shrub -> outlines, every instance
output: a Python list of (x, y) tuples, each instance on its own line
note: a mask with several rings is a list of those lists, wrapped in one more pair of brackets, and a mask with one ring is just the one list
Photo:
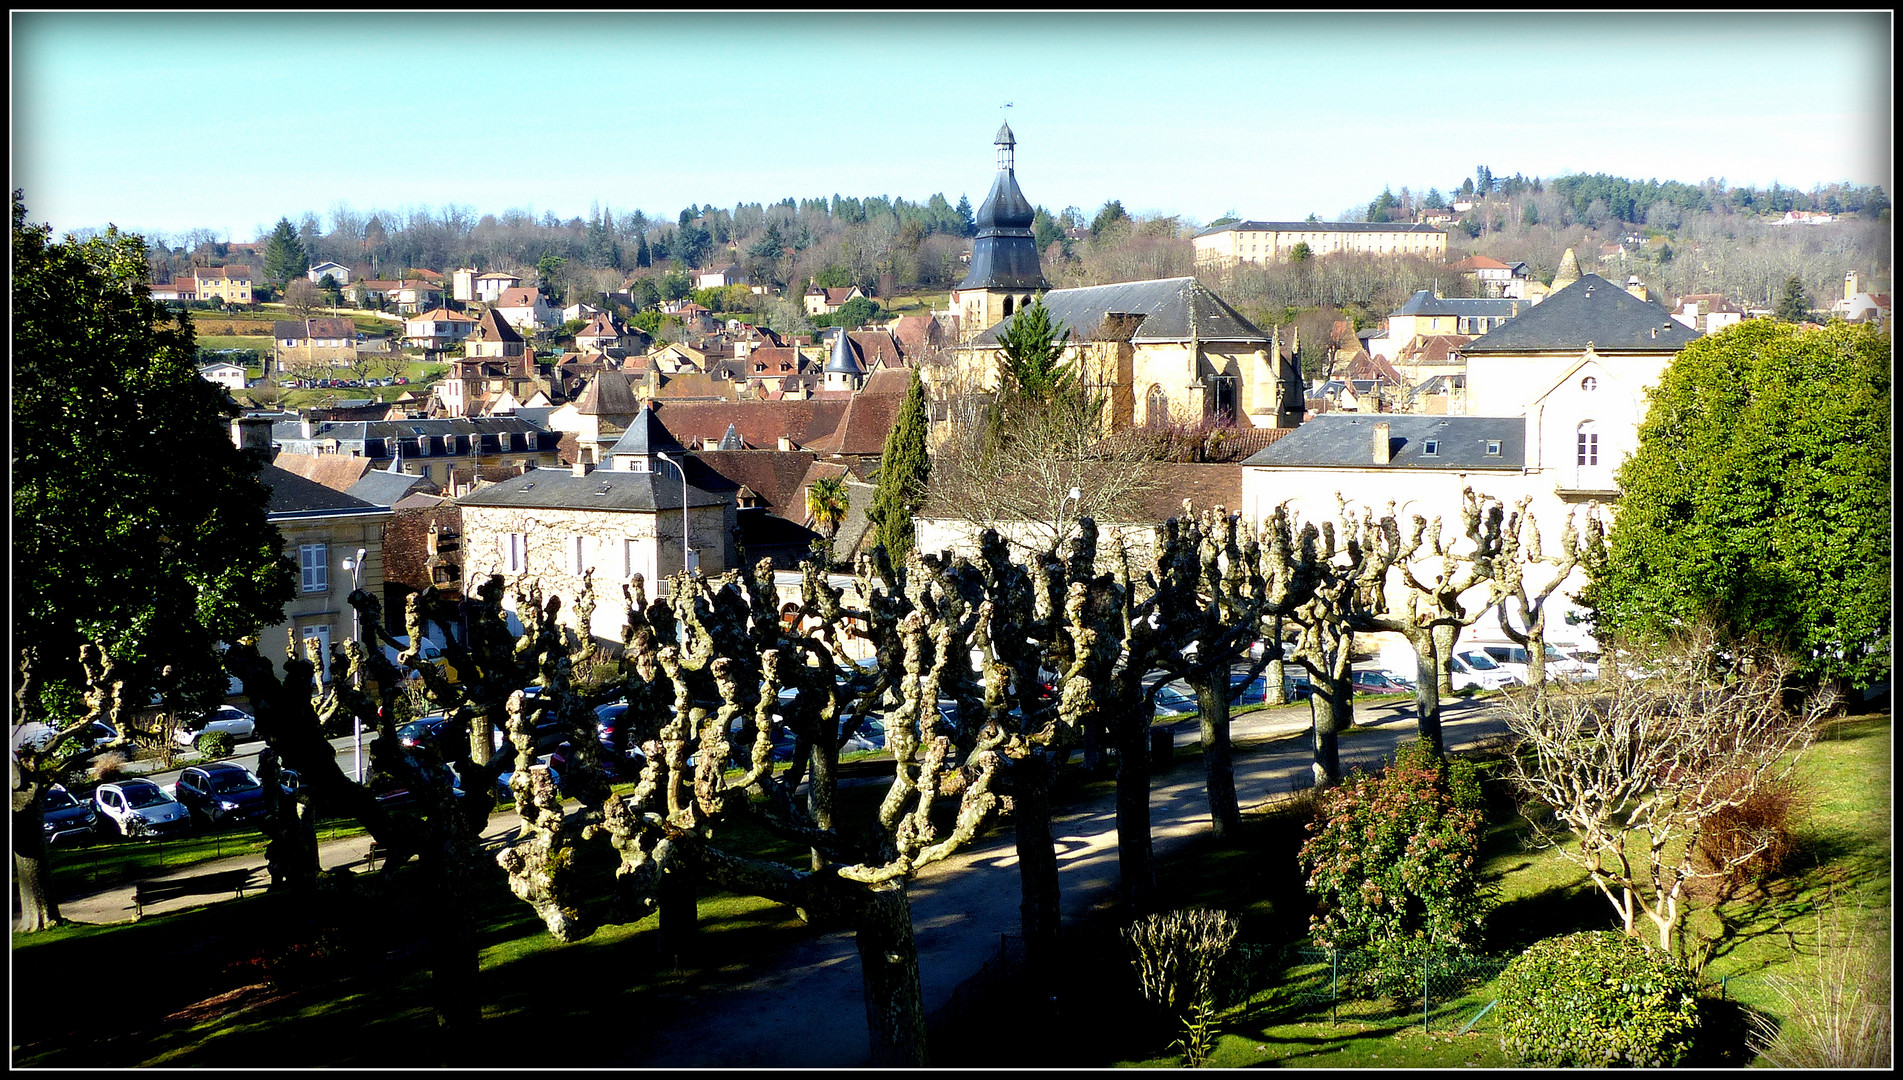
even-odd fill
[(1816, 932), (1814, 964), (1802, 964), (1799, 975), (1766, 975), (1782, 1023), (1774, 1023), (1760, 1015), (1753, 1015), (1750, 1046), (1769, 1066), (1791, 1069), (1858, 1068), (1888, 1069), (1893, 1062), (1893, 1013), (1892, 976), (1886, 947), (1872, 936), (1864, 913), (1848, 916), (1829, 905), (1820, 913)]
[(1722, 897), (1751, 882), (1761, 883), (1777, 875), (1797, 851), (1796, 826), (1804, 808), (1802, 791), (1790, 776), (1764, 781), (1738, 805), (1722, 808), (1706, 820), (1699, 836), (1695, 863), (1701, 873), (1716, 873), (1716, 890)]
[(1702, 1018), (1696, 977), (1667, 954), (1619, 931), (1589, 931), (1539, 941), (1508, 965), (1497, 984), (1503, 1052), (1515, 1060), (1531, 1065), (1598, 1067), (1618, 1066), (1667, 1067), (1684, 1063), (1693, 1050)]
[(1234, 914), (1210, 909), (1190, 909), (1146, 916), (1122, 932), (1133, 948), (1133, 962), (1144, 997), (1167, 1014), (1169, 1020), (1184, 1033), (1178, 1041), (1191, 1067), (1201, 1066), (1214, 1046), (1214, 1013), (1233, 976), (1234, 943), (1240, 926)]
[(201, 754), (208, 759), (222, 758), (231, 755), (235, 746), (235, 741), (230, 733), (222, 731), (211, 731), (198, 737), (196, 745)]
[(1492, 897), (1478, 877), (1478, 850), (1484, 818), (1484, 799), (1473, 763), (1437, 757), (1423, 739), (1401, 749), (1392, 765), (1377, 775), (1356, 770), (1344, 784), (1325, 794), (1320, 819), (1308, 825), (1312, 835), (1300, 853), (1309, 891), (1319, 900), (1320, 910), (1311, 918), (1311, 935), (1320, 946), (1355, 953), (1354, 969), (1375, 991), (1396, 998), (1411, 997), (1418, 987), (1418, 964), (1426, 955), (1476, 948)]

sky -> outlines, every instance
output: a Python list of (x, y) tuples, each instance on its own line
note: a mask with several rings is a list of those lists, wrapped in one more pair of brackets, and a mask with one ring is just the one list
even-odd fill
[(1006, 118), (1017, 136), (1016, 177), (1033, 204), (1093, 212), (1112, 198), (1134, 214), (1328, 220), (1390, 188), (1450, 192), (1483, 164), (1497, 176), (1602, 172), (1633, 178), (1801, 188), (1840, 181), (1893, 188), (1891, 16), (1888, 12), (1497, 15), (996, 12), (975, 14), (191, 13), (12, 12), (10, 187), (24, 190), (29, 219), (63, 232), (111, 223), (152, 236), (205, 227), (227, 241), (253, 240), (281, 217), (328, 213), (340, 201), (361, 212), (459, 204), (481, 216), (515, 208), (585, 218), (594, 204), (674, 220), (682, 207), (821, 196), (984, 197), (994, 171), (993, 135)]

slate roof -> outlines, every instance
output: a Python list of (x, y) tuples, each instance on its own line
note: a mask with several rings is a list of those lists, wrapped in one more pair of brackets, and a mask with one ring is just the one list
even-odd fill
[(325, 486), (274, 465), (265, 465), (259, 473), (259, 479), (268, 489), (267, 520), (367, 514), (382, 512), (386, 509)]
[(1505, 317), (1511, 318), (1530, 310), (1534, 306), (1524, 300), (1509, 298), (1455, 298), (1434, 296), (1431, 290), (1418, 290), (1401, 307), (1393, 312), (1393, 316)]
[[(1272, 445), (1244, 460), (1243, 465), (1318, 468), (1371, 468), (1469, 471), (1476, 469), (1521, 469), (1525, 460), (1525, 420), (1518, 417), (1493, 417), (1330, 413), (1314, 417)], [(1373, 460), (1373, 424), (1385, 423), (1389, 425), (1390, 462), (1378, 467)], [(1485, 446), (1490, 440), (1500, 443), (1500, 454), (1488, 456)], [(1425, 441), (1436, 441), (1436, 455), (1424, 456)]]
[(436, 490), (436, 486), (424, 477), (381, 470), (369, 470), (346, 492), (353, 497), (376, 506), (393, 506), (410, 495), (420, 490), (428, 492)]
[(492, 308), (485, 310), (477, 322), (476, 328), (471, 335), (471, 340), (477, 341), (498, 342), (508, 344), (521, 344), (523, 340), (519, 333)]
[(823, 369), (829, 373), (864, 374), (867, 365), (861, 360), (849, 333), (842, 331), (835, 333), (828, 361)]
[[(335, 317), (318, 317), (309, 320), (309, 338), (322, 340), (335, 339), (355, 340), (356, 328), (350, 319)], [(304, 340), (306, 325), (305, 320), (278, 320), (273, 322), (273, 338), (280, 340)]]
[(1612, 351), (1674, 353), (1702, 335), (1673, 319), (1661, 304), (1635, 297), (1618, 284), (1595, 274), (1587, 274), (1512, 320), (1465, 346), (1463, 354), (1565, 351), (1581, 350), (1590, 343), (1599, 352)]
[[(1073, 338), (1089, 339), (1111, 312), (1143, 316), (1129, 340), (1133, 343), (1188, 341), (1192, 336), (1201, 341), (1246, 342), (1267, 343), (1270, 338), (1214, 293), (1200, 285), (1193, 276), (1050, 291), (1041, 298), (1057, 325), (1071, 328)], [(973, 344), (978, 347), (997, 346), (999, 333), (1018, 316), (1014, 315), (978, 335)]]
[(625, 454), (635, 454), (646, 455), (664, 452), (676, 454), (685, 453), (685, 448), (651, 408), (644, 405), (631, 421), (619, 440), (603, 457)]
[[(537, 469), (490, 484), (457, 500), (458, 505), (606, 511), (652, 511), (681, 509), (682, 487), (680, 475), (664, 464), (658, 471), (643, 472), (597, 468), (582, 476), (575, 476), (570, 469)], [(738, 486), (688, 455), (687, 459), (688, 504), (695, 507), (728, 504)]]
[(576, 412), (585, 415), (632, 415), (640, 411), (642, 406), (634, 390), (635, 378), (625, 371), (602, 370), (592, 377), (576, 402)]

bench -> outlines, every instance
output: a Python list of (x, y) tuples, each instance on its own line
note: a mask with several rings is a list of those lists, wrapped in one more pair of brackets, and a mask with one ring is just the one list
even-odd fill
[(143, 916), (143, 908), (147, 905), (184, 896), (222, 894), (230, 891), (240, 900), (256, 872), (256, 868), (245, 868), (190, 877), (140, 882), (135, 885), (133, 903), (135, 922)]

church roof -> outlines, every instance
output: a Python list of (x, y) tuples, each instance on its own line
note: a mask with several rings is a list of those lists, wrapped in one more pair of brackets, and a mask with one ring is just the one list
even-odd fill
[(661, 452), (684, 453), (686, 449), (682, 445), (655, 414), (652, 408), (644, 404), (615, 445), (608, 452), (608, 456), (635, 454), (649, 455)]
[[(1058, 326), (1071, 329), (1073, 338), (1090, 339), (1104, 323), (1108, 314), (1136, 316), (1140, 321), (1128, 339), (1134, 344), (1182, 341), (1269, 342), (1269, 337), (1193, 277), (1186, 277), (1058, 290), (1045, 293), (1041, 300)], [(997, 346), (1000, 333), (1016, 315), (980, 333), (973, 345)]]
[(829, 373), (841, 373), (857, 375), (864, 375), (865, 367), (858, 357), (858, 351), (846, 330), (841, 329), (836, 332), (828, 361), (823, 370)]
[(1007, 122), (1003, 122), (994, 140), (994, 145), (1015, 146), (1015, 138)]
[[(975, 217), (977, 233), (973, 243), (969, 271), (958, 289), (994, 289), (1031, 290), (1049, 288), (1042, 273), (1035, 240), (1031, 231), (1035, 211), (1019, 188), (1008, 160), (1001, 159), (994, 183)], [(1007, 125), (1000, 129), (998, 143), (1002, 146), (1016, 145)]]
[(1467, 355), (1510, 352), (1575, 351), (1591, 345), (1598, 351), (1628, 351), (1674, 353), (1702, 335), (1678, 322), (1659, 303), (1639, 299), (1614, 282), (1595, 274), (1588, 274), (1460, 350)]

